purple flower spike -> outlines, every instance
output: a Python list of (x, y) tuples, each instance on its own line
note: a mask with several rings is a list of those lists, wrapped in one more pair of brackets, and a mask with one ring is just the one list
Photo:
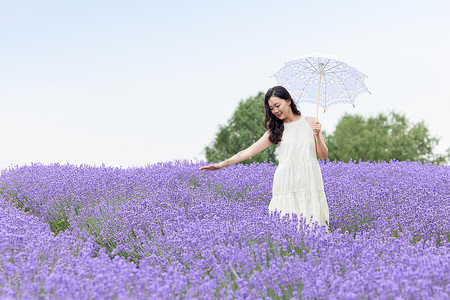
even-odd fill
[(444, 299), (450, 297), (450, 209), (450, 167), (418, 162), (345, 163), (335, 162), (320, 162), (330, 214), (329, 233), (324, 227), (308, 223), (302, 215), (282, 216), (277, 213), (269, 213), (267, 207), (272, 195), (272, 180), (276, 167), (271, 164), (236, 165), (214, 172), (202, 172), (197, 169), (201, 166), (183, 160), (137, 168), (120, 168), (62, 165), (33, 165), (2, 170), (0, 178), (0, 299), (48, 298), (53, 299), (188, 299), (192, 298), (247, 299), (288, 298), (321, 299), (382, 299), (425, 298)]

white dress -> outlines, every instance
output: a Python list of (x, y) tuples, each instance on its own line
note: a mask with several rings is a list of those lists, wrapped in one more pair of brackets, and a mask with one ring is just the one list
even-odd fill
[(282, 140), (278, 146), (278, 152), (279, 164), (274, 174), (272, 198), (269, 204), (269, 211), (279, 211), (281, 215), (295, 213), (300, 218), (301, 213), (309, 222), (312, 215), (312, 224), (316, 221), (328, 229), (326, 222), (329, 222), (329, 210), (324, 191), (323, 181), (321, 172), (316, 155), (314, 136), (311, 126), (302, 115), (299, 120), (288, 123), (284, 123), (284, 129)]

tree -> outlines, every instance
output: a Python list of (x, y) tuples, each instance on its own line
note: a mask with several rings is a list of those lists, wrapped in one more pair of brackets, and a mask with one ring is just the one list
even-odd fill
[(383, 160), (387, 161), (394, 159), (401, 161), (407, 160), (416, 161), (429, 161), (439, 163), (444, 163), (449, 155), (439, 155), (433, 154), (433, 147), (438, 144), (439, 139), (430, 135), (429, 131), (423, 121), (416, 124), (410, 123), (404, 115), (392, 112), (389, 115), (379, 114), (375, 117), (370, 117), (366, 119), (359, 115), (352, 115), (346, 114), (340, 119), (333, 134), (325, 134), (326, 141), (329, 151), (328, 156), (330, 160), (335, 160), (347, 162), (350, 160), (375, 161)]
[[(258, 140), (264, 134), (266, 130), (264, 126), (265, 113), (264, 102), (264, 96), (263, 92), (259, 92), (256, 96), (248, 98), (240, 101), (238, 106), (229, 120), (227, 125), (220, 126), (212, 146), (206, 146), (205, 151), (207, 161), (212, 162), (222, 161), (232, 156), (242, 150), (248, 147)], [(277, 164), (275, 152), (275, 147), (273, 145), (260, 153), (245, 161), (243, 163), (249, 164), (253, 162), (265, 162), (270, 161)]]

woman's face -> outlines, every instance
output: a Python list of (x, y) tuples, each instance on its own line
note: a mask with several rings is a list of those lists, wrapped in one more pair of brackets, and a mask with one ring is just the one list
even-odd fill
[(270, 111), (277, 117), (282, 120), (284, 120), (291, 112), (290, 101), (292, 100), (287, 100), (272, 96), (268, 101)]

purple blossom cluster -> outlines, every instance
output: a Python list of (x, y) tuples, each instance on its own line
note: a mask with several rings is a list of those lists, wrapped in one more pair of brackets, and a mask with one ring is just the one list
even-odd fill
[(64, 165), (33, 165), (3, 170), (0, 177), (0, 298), (150, 299), (170, 298), (289, 299), (331, 299), (448, 298), (450, 294), (450, 168), (419, 162), (344, 163), (330, 162), (320, 163), (330, 212), (330, 232), (319, 226), (309, 226), (303, 218), (269, 214), (267, 207), (271, 197), (272, 179), (276, 166), (269, 164), (236, 165), (214, 172), (199, 172), (199, 164), (177, 161), (136, 168), (120, 168)]

